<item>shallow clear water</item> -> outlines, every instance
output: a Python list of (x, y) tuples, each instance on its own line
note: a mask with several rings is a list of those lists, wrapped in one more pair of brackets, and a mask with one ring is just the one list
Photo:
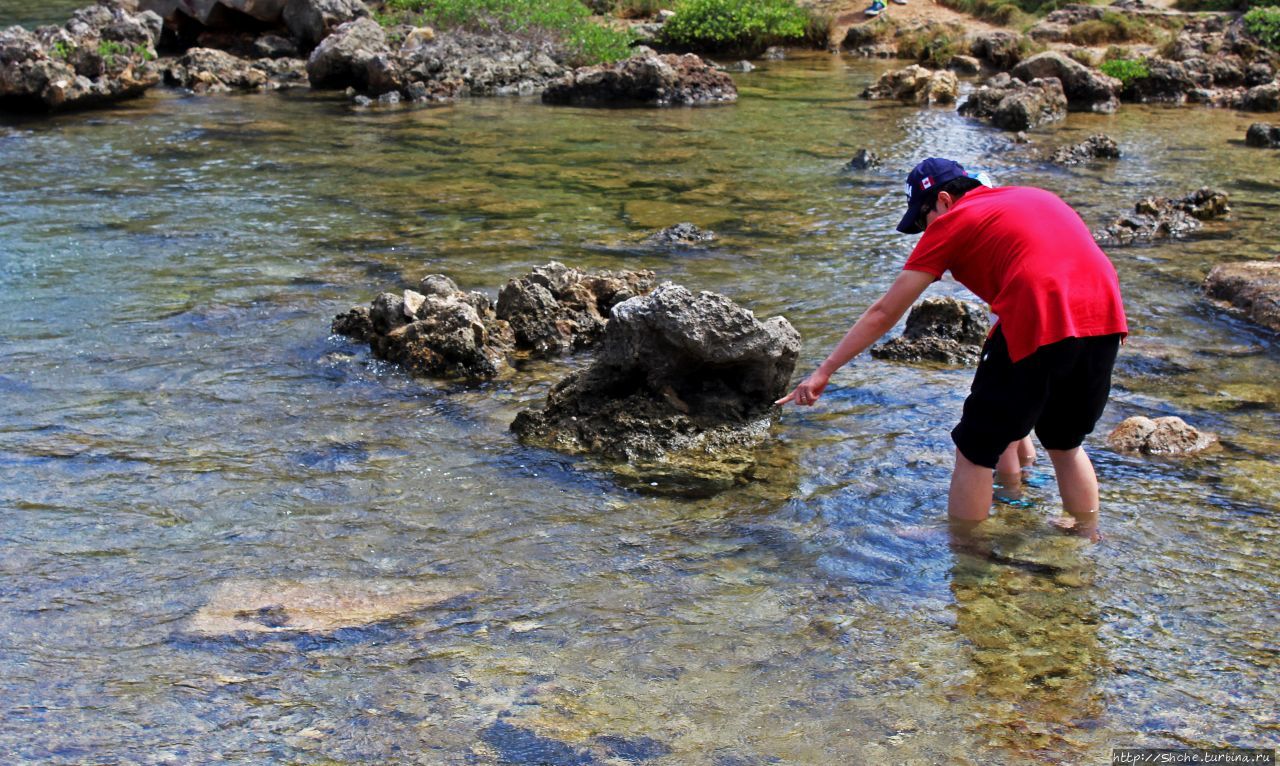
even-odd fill
[[(352, 114), (344, 103), (304, 94), (189, 99), (164, 91), (109, 111), (0, 123), (0, 510), (0, 750), (16, 763), (353, 763), (650, 762), (655, 764), (1100, 762), (1116, 745), (1276, 745), (1279, 418), (1277, 340), (1203, 302), (1197, 284), (1216, 261), (1275, 256), (1280, 167), (1240, 141), (1252, 117), (1223, 111), (1126, 108), (1117, 116), (1076, 115), (1024, 147), (949, 110), (920, 111), (854, 97), (885, 65), (813, 55), (740, 76), (741, 102), (723, 109), (614, 111), (549, 108), (530, 100), (486, 100), (421, 111)], [(891, 282), (913, 241), (895, 234), (903, 170), (924, 154), (952, 155), (1007, 182), (1050, 187), (1097, 225), (1141, 196), (1215, 185), (1232, 193), (1234, 216), (1195, 242), (1114, 251), (1135, 332), (1121, 359), (1113, 402), (1091, 444), (1103, 485), (1107, 543), (1091, 547), (1050, 532), (1057, 491), (1041, 460), (1023, 506), (1002, 506), (976, 542), (952, 541), (943, 522), (953, 425), (971, 374), (861, 359), (837, 375), (820, 408), (785, 413), (756, 482), (700, 501), (631, 493), (579, 461), (517, 445), (506, 425), (578, 361), (544, 364), (475, 389), (410, 379), (326, 331), (334, 313), (434, 271), (492, 295), (509, 278), (554, 258), (581, 268), (654, 268), (663, 278), (726, 294), (764, 316), (784, 313), (804, 335), (804, 370), (821, 359), (857, 313)], [(394, 583), (466, 589), (468, 595), (389, 623), (317, 636), (195, 638), (187, 622), (219, 586), (266, 580)], [(1100, 437), (1127, 415), (1170, 413), (1222, 435), (1223, 449), (1188, 461), (1111, 454)], [(1030, 153), (1102, 130), (1119, 140), (1125, 159), (1090, 169), (1052, 169)], [(650, 231), (684, 219), (716, 229), (722, 240), (709, 252), (669, 256), (637, 244)], [(861, 146), (886, 157), (884, 169), (848, 175), (840, 165)]]

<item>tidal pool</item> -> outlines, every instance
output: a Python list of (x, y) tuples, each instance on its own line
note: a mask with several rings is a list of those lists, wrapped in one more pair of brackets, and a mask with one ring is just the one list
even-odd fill
[[(1277, 339), (1207, 304), (1197, 286), (1215, 262), (1279, 256), (1280, 165), (1241, 140), (1254, 116), (1206, 109), (1124, 108), (1117, 116), (1075, 115), (1024, 144), (945, 109), (921, 110), (855, 98), (887, 64), (810, 54), (739, 76), (741, 102), (724, 108), (619, 111), (545, 107), (533, 99), (489, 99), (418, 111), (352, 112), (345, 102), (305, 93), (194, 99), (166, 90), (103, 112), (0, 121), (0, 702), (5, 763), (570, 764), (1107, 763), (1112, 746), (1276, 746), (1280, 405)], [(553, 258), (580, 268), (649, 268), (690, 288), (720, 291), (765, 317), (782, 313), (803, 333), (806, 372), (894, 277), (915, 239), (895, 234), (905, 169), (926, 155), (951, 155), (997, 179), (1052, 188), (1097, 226), (1149, 194), (1179, 195), (1208, 184), (1230, 192), (1234, 214), (1194, 241), (1112, 250), (1132, 321), (1110, 408), (1090, 444), (1102, 481), (1107, 542), (1094, 547), (1051, 531), (1057, 492), (1042, 458), (1023, 502), (1001, 507), (976, 540), (953, 539), (944, 522), (950, 437), (971, 373), (860, 359), (838, 374), (819, 408), (784, 414), (754, 482), (705, 499), (630, 492), (584, 462), (517, 444), (506, 425), (582, 359), (540, 363), (478, 388), (411, 379), (327, 331), (333, 314), (434, 271), (493, 296), (505, 281)], [(1221, 449), (1186, 461), (1111, 454), (1104, 433), (1131, 414), (1175, 414), (1222, 437)], [(261, 583), (277, 583), (297, 609), (358, 598), (380, 622), (292, 632), (290, 606), (265, 604)], [(1047, 166), (1033, 153), (1101, 131), (1119, 140), (1123, 159), (1072, 170)], [(264, 629), (227, 637), (191, 630), (191, 619), (214, 598), (234, 599), (240, 583), (254, 584), (240, 614)], [(640, 245), (647, 232), (686, 219), (721, 234), (708, 250), (670, 255)], [(851, 174), (840, 166), (863, 146), (886, 158), (882, 168)], [(962, 294), (948, 281), (929, 294)]]

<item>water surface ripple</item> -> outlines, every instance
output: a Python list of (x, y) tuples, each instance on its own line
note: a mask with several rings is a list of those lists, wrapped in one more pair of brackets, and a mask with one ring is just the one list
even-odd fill
[[(742, 101), (724, 109), (610, 111), (544, 107), (532, 100), (479, 100), (431, 110), (351, 113), (343, 103), (303, 94), (197, 99), (163, 91), (108, 111), (0, 124), (0, 510), (0, 749), (7, 763), (571, 763), (736, 764), (1105, 762), (1112, 746), (1276, 745), (1279, 395), (1276, 338), (1225, 315), (1199, 297), (1198, 284), (1215, 262), (1276, 256), (1277, 164), (1239, 141), (1251, 117), (1223, 111), (1126, 107), (1118, 116), (1074, 115), (1028, 147), (946, 110), (923, 111), (854, 98), (886, 65), (819, 56), (770, 64), (740, 79)], [(1109, 542), (1093, 548), (1049, 533), (1057, 491), (1042, 464), (1023, 504), (1002, 506), (977, 540), (953, 540), (942, 522), (954, 423), (970, 374), (861, 359), (837, 375), (820, 408), (784, 415), (756, 483), (699, 501), (628, 492), (584, 463), (515, 443), (506, 424), (580, 360), (542, 364), (475, 389), (411, 379), (326, 331), (333, 315), (387, 287), (439, 271), (493, 296), (506, 279), (553, 258), (583, 268), (653, 268), (664, 278), (729, 295), (763, 316), (784, 313), (805, 336), (802, 368), (818, 362), (858, 312), (892, 281), (913, 241), (895, 234), (903, 170), (925, 154), (952, 155), (1009, 183), (1039, 184), (1063, 195), (1095, 226), (1145, 194), (1179, 194), (1210, 184), (1232, 193), (1233, 219), (1195, 242), (1114, 251), (1135, 331), (1119, 362), (1114, 400), (1091, 444), (1101, 474)], [(187, 622), (222, 584), (282, 580), (462, 587), (469, 595), (370, 627), (220, 639), (192, 635)], [(1129, 414), (1172, 414), (1221, 435), (1223, 449), (1189, 461), (1142, 459), (1107, 452), (1100, 436)], [(1100, 131), (1120, 141), (1122, 161), (1066, 171), (1040, 163), (1031, 152)], [(646, 233), (684, 219), (718, 231), (722, 239), (708, 251), (670, 256), (639, 245)], [(862, 146), (886, 157), (885, 167), (853, 175), (840, 166)], [(963, 294), (947, 281), (934, 294)]]

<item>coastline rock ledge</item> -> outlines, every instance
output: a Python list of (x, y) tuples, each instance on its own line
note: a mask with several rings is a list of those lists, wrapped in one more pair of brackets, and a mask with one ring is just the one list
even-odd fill
[(632, 298), (614, 306), (593, 364), (564, 378), (551, 389), (543, 409), (521, 411), (510, 426), (523, 443), (573, 454), (591, 455), (607, 460), (618, 475), (647, 482), (659, 476), (700, 490), (725, 488), (747, 477), (755, 463), (752, 452), (766, 437), (776, 408), (772, 403), (786, 392), (800, 349), (800, 335), (783, 316), (762, 321), (724, 296), (706, 291), (695, 295), (682, 286), (666, 282), (647, 295)]
[(650, 49), (641, 48), (630, 58), (622, 62), (576, 69), (544, 90), (542, 96), (543, 103), (554, 104), (594, 105), (693, 106), (735, 102), (738, 94), (732, 78), (713, 67), (694, 54), (677, 55), (671, 54), (660, 55)]

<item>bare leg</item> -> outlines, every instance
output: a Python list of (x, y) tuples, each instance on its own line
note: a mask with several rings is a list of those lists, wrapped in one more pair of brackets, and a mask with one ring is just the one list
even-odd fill
[(1017, 453), (1021, 467), (1026, 467), (1034, 464), (1036, 457), (1035, 447), (1029, 434), (1017, 443)]
[(1076, 533), (1094, 540), (1100, 539), (1099, 527), (1099, 493), (1097, 480), (1091, 461), (1083, 449), (1079, 447), (1071, 450), (1046, 450), (1053, 464), (1064, 509), (1071, 516), (1073, 521), (1069, 528)]
[(1001, 488), (999, 498), (1006, 500), (1017, 500), (1022, 496), (1021, 483), (1022, 478), (1020, 458), (1022, 441), (1011, 442), (999, 458), (995, 471), (995, 481)]
[(992, 469), (972, 463), (957, 450), (954, 468), (950, 486), (948, 511), (951, 518), (966, 521), (981, 521), (988, 518), (993, 496)]

